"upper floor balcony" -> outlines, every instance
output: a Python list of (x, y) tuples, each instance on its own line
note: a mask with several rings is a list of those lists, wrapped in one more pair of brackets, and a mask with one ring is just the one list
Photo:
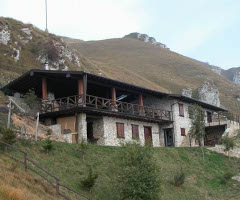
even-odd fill
[(100, 97), (90, 95), (86, 95), (82, 94), (83, 95), (78, 95), (61, 98), (53, 100), (43, 100), (41, 103), (41, 112), (40, 110), (41, 115), (47, 115), (53, 113), (59, 114), (61, 112), (66, 112), (70, 110), (82, 110), (86, 112), (98, 113), (103, 114), (123, 117), (139, 119), (147, 120), (160, 123), (161, 122), (168, 122), (172, 121), (172, 112), (151, 107), (148, 107), (136, 104), (129, 103)]

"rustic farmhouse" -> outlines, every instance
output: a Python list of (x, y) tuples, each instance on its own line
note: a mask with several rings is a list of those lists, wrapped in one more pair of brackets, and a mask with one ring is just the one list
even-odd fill
[[(144, 88), (84, 72), (72, 71), (30, 70), (1, 89), (7, 95), (11, 96), (16, 99), (20, 100), (23, 94), (32, 89), (41, 100), (39, 109), (40, 115), (40, 120), (57, 134), (62, 135), (67, 142), (74, 143), (80, 142), (86, 140), (92, 143), (103, 145), (116, 146), (125, 141), (134, 141), (138, 140), (141, 144), (150, 143), (155, 147), (164, 146), (189, 146), (189, 140), (187, 135), (190, 128), (191, 120), (188, 110), (193, 104), (199, 104), (204, 109), (206, 118), (206, 135), (205, 144), (215, 144), (227, 128), (229, 128), (228, 120), (226, 116), (226, 110), (186, 96), (180, 95), (169, 94)], [(232, 121), (239, 125), (239, 118), (236, 116), (232, 116)]]

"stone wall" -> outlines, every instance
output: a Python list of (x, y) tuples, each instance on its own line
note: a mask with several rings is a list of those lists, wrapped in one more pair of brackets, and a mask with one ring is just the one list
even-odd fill
[[(152, 128), (152, 136), (153, 146), (157, 147), (160, 146), (159, 139), (159, 127), (157, 123), (152, 123), (130, 120), (104, 116), (103, 118), (104, 124), (104, 135), (105, 145), (112, 146), (118, 146), (122, 143), (129, 142), (133, 142), (137, 140), (132, 139), (132, 124), (140, 126), (139, 127), (139, 142), (142, 146), (143, 145), (145, 144), (144, 131), (144, 126), (147, 126)], [(116, 123), (124, 123), (124, 132), (125, 138), (117, 138), (117, 128)]]
[(172, 102), (169, 98), (163, 97), (164, 98), (159, 98), (152, 96), (146, 96), (148, 97), (144, 97), (143, 102), (144, 106), (157, 108), (160, 109), (164, 110), (171, 111), (171, 102)]
[(93, 122), (93, 135), (94, 139), (97, 139), (97, 142), (95, 142), (99, 145), (103, 145), (105, 144), (104, 135), (104, 124), (103, 117), (99, 118), (101, 119), (95, 119), (91, 122)]

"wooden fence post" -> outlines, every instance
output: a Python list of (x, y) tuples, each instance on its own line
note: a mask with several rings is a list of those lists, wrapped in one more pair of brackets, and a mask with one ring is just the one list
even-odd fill
[(35, 142), (37, 142), (38, 138), (38, 134), (39, 120), (39, 111), (37, 114), (36, 130), (35, 135)]
[(9, 108), (8, 119), (7, 125), (7, 129), (10, 129), (11, 119), (11, 114), (12, 106), (12, 102), (9, 98), (9, 106), (8, 104)]
[(24, 163), (25, 173), (27, 170), (27, 154), (25, 152), (24, 157)]

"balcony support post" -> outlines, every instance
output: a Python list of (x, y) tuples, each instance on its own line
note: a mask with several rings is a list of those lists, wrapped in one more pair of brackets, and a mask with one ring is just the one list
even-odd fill
[(87, 78), (85, 74), (81, 79), (78, 80), (78, 95), (81, 100), (82, 98), (82, 102), (78, 102), (84, 104), (85, 104), (86, 100), (86, 96), (87, 84)]
[(43, 100), (47, 100), (48, 99), (47, 92), (47, 81), (46, 77), (43, 77), (42, 80), (42, 98)]

